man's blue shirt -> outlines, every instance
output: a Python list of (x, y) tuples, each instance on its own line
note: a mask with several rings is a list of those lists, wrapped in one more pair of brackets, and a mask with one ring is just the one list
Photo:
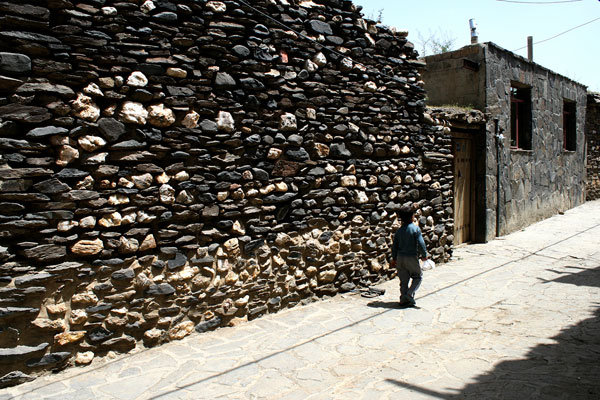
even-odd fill
[(411, 223), (405, 226), (402, 226), (395, 232), (392, 247), (392, 259), (395, 260), (398, 255), (409, 256), (419, 256), (421, 259), (427, 256), (426, 246), (422, 236), (420, 228), (413, 223)]

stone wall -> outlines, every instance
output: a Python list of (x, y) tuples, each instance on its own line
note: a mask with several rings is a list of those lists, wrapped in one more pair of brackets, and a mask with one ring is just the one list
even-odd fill
[[(584, 86), (490, 43), (486, 51), (487, 101), (488, 125), (487, 130), (488, 180), (496, 182), (497, 173), (497, 151), (495, 135), (495, 119), (498, 119), (498, 133), (505, 135), (500, 147), (500, 208), (496, 206), (496, 185), (488, 187), (488, 224), (493, 227), (497, 208), (500, 212), (498, 235), (504, 235), (583, 203), (585, 186), (585, 116), (586, 90)], [(532, 150), (510, 149), (510, 88), (512, 82), (528, 85), (531, 89), (532, 127)], [(564, 98), (576, 102), (577, 124), (577, 138), (576, 151), (564, 151), (563, 146), (563, 104)], [(489, 238), (494, 237), (494, 229), (488, 229)]]
[(110, 351), (125, 352), (142, 345), (150, 346), (255, 317), (394, 276), (387, 263), (392, 232), (397, 225), (396, 210), (407, 201), (416, 202), (428, 246), (437, 262), (448, 260), (452, 230), (452, 165), (450, 140), (442, 128), (423, 121), (424, 93), (417, 70), (416, 55), (404, 32), (393, 32), (364, 21), (350, 0), (294, 1), (252, 1), (253, 6), (289, 26), (285, 28), (237, 1), (39, 0), (0, 0), (0, 386), (23, 382), (41, 372), (87, 362)]
[(600, 94), (594, 93), (589, 93), (587, 97), (586, 120), (587, 161), (587, 173), (586, 200), (590, 201), (600, 199)]

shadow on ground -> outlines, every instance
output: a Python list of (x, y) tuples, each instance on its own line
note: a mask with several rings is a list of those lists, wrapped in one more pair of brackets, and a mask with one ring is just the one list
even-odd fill
[[(531, 349), (525, 358), (500, 362), (488, 373), (476, 377), (474, 382), (461, 389), (450, 389), (446, 392), (439, 392), (405, 382), (393, 379), (386, 379), (389, 382), (414, 392), (425, 394), (433, 398), (454, 400), (463, 399), (563, 399), (576, 400), (600, 399), (600, 303), (595, 303), (596, 309), (593, 316), (563, 330), (553, 338), (556, 344), (541, 344)], [(549, 282), (556, 282), (581, 286), (600, 287), (600, 267), (593, 269), (585, 269), (577, 267), (567, 267), (568, 273), (553, 271), (562, 275)]]

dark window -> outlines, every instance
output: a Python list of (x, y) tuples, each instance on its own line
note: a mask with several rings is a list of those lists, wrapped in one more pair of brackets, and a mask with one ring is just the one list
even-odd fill
[(511, 86), (511, 147), (521, 149), (528, 150), (532, 150), (531, 117), (531, 89), (527, 87), (523, 87)]
[(563, 144), (564, 150), (569, 151), (576, 151), (576, 103), (568, 100), (564, 100), (563, 105)]

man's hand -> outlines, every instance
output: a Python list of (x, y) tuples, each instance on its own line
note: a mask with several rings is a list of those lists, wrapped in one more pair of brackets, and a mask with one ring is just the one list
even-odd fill
[(427, 255), (426, 257), (423, 257), (422, 256), (421, 261), (426, 262), (424, 261), (428, 260), (428, 259)]
[(390, 266), (393, 268), (397, 267), (396, 266), (396, 260), (394, 259), (390, 262)]

